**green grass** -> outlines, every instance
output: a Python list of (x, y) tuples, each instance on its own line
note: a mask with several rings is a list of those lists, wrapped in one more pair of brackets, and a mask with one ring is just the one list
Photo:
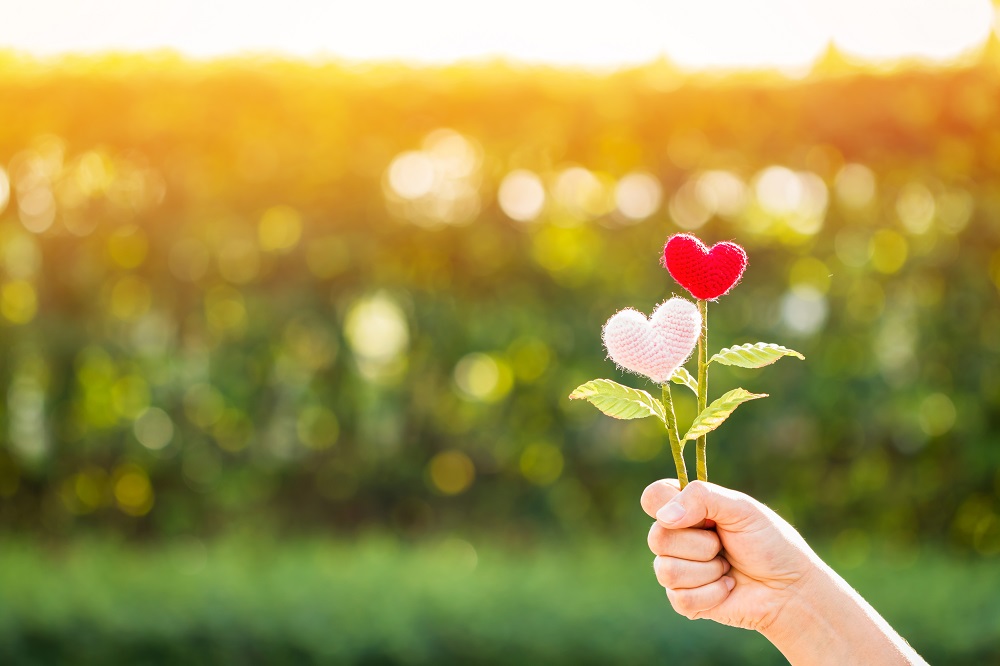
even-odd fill
[[(554, 543), (525, 552), (481, 547), (475, 555), (464, 542), (446, 540), (414, 544), (373, 537), (354, 542), (317, 540), (262, 544), (224, 539), (205, 548), (196, 542), (142, 547), (90, 541), (54, 548), (9, 538), (0, 547), (0, 664), (266, 664), (359, 663), (382, 664), (500, 663), (581, 664), (784, 664), (779, 654), (761, 636), (704, 621), (692, 622), (674, 616), (650, 569), (651, 556), (636, 546), (602, 542), (572, 546)], [(884, 557), (848, 571), (847, 577), (932, 662), (955, 664), (996, 663), (1000, 658), (1000, 570), (994, 562), (953, 560), (940, 553), (927, 553), (904, 563)]]

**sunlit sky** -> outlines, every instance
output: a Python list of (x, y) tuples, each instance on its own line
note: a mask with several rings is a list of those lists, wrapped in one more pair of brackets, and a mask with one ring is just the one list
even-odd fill
[(361, 60), (405, 60), (421, 64), (501, 57), (524, 62), (605, 67), (644, 63), (662, 56), (687, 69), (779, 67), (806, 67), (832, 43), (850, 56), (877, 61), (914, 57), (947, 61), (982, 44), (994, 26), (994, 9), (990, 0), (617, 0), (613, 2), (570, 0), (269, 0), (3, 0), (0, 15), (0, 47), (46, 56), (70, 52), (133, 51), (168, 48), (203, 59), (253, 51), (297, 57)]

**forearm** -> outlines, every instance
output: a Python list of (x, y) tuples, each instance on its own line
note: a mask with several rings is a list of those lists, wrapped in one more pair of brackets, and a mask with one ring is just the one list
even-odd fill
[(871, 606), (838, 575), (820, 561), (797, 593), (785, 606), (771, 625), (761, 629), (761, 633), (777, 647), (793, 666), (802, 666), (855, 664), (910, 665), (926, 663), (885, 621)]

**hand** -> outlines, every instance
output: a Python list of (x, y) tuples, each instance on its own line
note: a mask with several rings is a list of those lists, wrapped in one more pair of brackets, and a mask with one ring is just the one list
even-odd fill
[[(655, 556), (654, 567), (658, 581), (666, 588), (667, 595), (675, 611), (691, 619), (707, 618), (727, 625), (755, 630), (764, 630), (777, 618), (789, 600), (796, 595), (806, 579), (816, 570), (819, 560), (793, 527), (765, 506), (747, 495), (706, 482), (693, 481), (681, 492), (676, 480), (656, 481), (645, 489), (641, 502), (646, 513), (657, 519), (649, 531), (648, 543)], [(714, 521), (715, 530), (705, 529), (706, 521)]]
[(792, 527), (767, 507), (747, 495), (705, 482), (693, 481), (682, 492), (674, 479), (651, 483), (641, 496), (644, 511), (657, 520), (649, 531), (648, 544), (655, 555), (654, 570), (675, 611), (691, 619), (706, 618), (731, 626), (757, 630), (770, 640), (793, 665), (838, 666), (845, 664), (915, 665), (927, 663), (891, 628), (865, 600), (819, 558)]

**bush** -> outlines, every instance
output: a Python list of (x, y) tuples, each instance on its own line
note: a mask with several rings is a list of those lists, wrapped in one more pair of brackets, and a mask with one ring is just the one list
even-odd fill
[[(649, 553), (632, 545), (619, 548), (610, 543), (549, 543), (527, 550), (476, 548), (456, 537), (420, 544), (370, 537), (355, 541), (301, 541), (283, 544), (233, 540), (204, 545), (197, 541), (142, 548), (92, 540), (59, 548), (10, 539), (0, 549), (0, 659), (7, 664), (212, 664), (352, 663), (415, 664), (467, 663), (500, 664), (604, 664), (608, 663), (781, 664), (782, 656), (759, 635), (702, 621), (690, 622), (673, 614), (651, 571)], [(914, 558), (878, 556), (849, 571), (847, 577), (931, 663), (988, 664), (1000, 657), (998, 570), (989, 564), (928, 552)]]

